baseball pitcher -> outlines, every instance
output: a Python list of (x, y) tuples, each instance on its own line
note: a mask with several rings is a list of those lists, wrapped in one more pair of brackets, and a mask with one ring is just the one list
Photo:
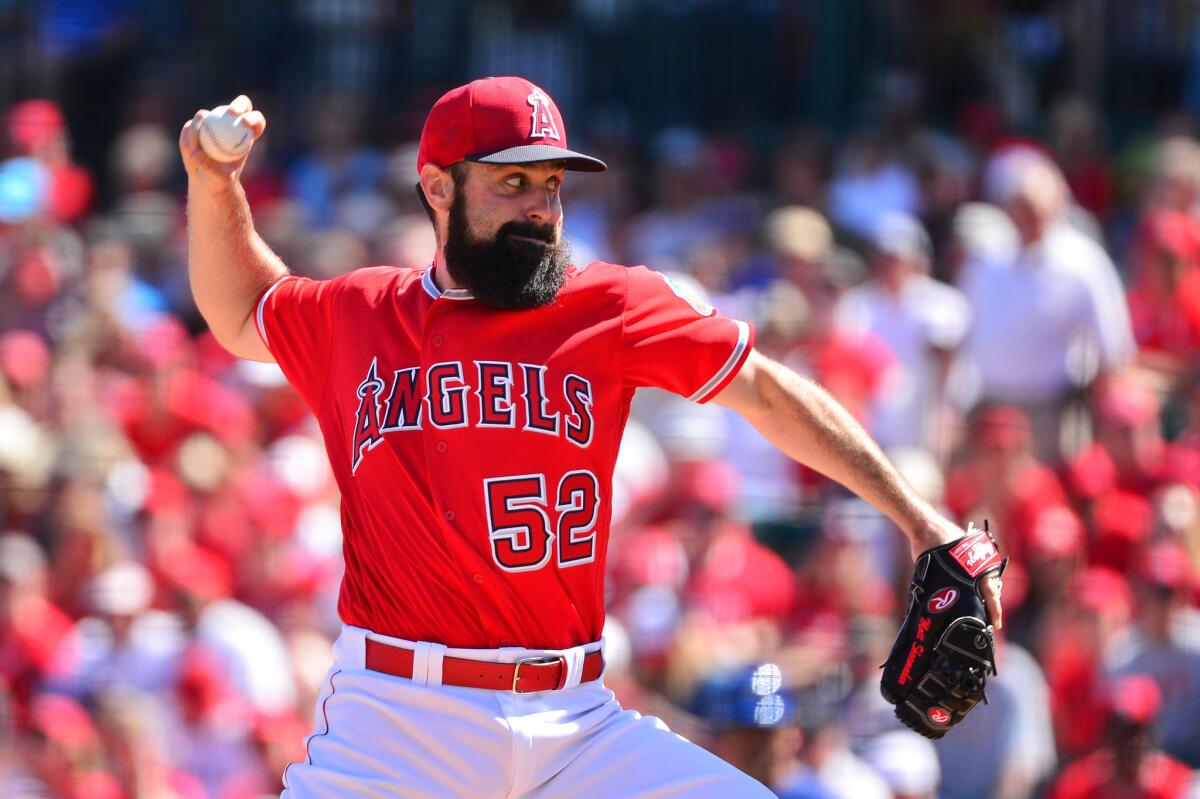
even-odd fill
[[(303, 760), (284, 772), (284, 797), (768, 797), (765, 787), (651, 719), (621, 708), (604, 684), (603, 587), (614, 462), (632, 396), (642, 385), (667, 389), (699, 403), (716, 402), (741, 414), (783, 452), (841, 482), (889, 515), (910, 538), (914, 555), (961, 538), (964, 533), (916, 495), (854, 420), (819, 387), (754, 351), (754, 329), (689, 300), (654, 270), (603, 263), (570, 264), (562, 238), (561, 190), (567, 171), (603, 171), (605, 163), (569, 149), (565, 123), (549, 95), (523, 78), (504, 77), (479, 80), (446, 93), (431, 109), (420, 138), (418, 190), (437, 232), (437, 250), (426, 269), (365, 268), (322, 282), (294, 276), (257, 234), (238, 178), (245, 158), (226, 164), (204, 155), (197, 135), (208, 111), (200, 111), (181, 130), (180, 149), (188, 174), (189, 275), (195, 300), (217, 339), (237, 357), (277, 363), (317, 418), (342, 498), (345, 568), (338, 606), (343, 625)], [(999, 578), (993, 568), (976, 583), (993, 624), (1000, 624)], [(258, 139), (266, 120), (243, 95), (229, 105)]]

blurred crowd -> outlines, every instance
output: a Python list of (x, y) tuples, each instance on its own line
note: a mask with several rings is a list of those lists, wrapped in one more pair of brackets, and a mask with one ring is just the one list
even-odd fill
[[(737, 136), (669, 126), (643, 142), (618, 125), (572, 132), (611, 165), (606, 175), (571, 175), (564, 187), (565, 224), (576, 262), (646, 263), (728, 315), (753, 322), (760, 350), (820, 382), (864, 423), (919, 492), (961, 523), (986, 520), (1012, 560), (1005, 575), (1005, 621), (988, 702), (936, 745), (903, 729), (878, 693), (878, 675), (907, 602), (912, 555), (902, 534), (863, 501), (776, 452), (736, 415), (653, 391), (638, 394), (616, 471), (608, 575), (608, 682), (627, 706), (654, 714), (790, 798), (1200, 797), (1200, 695), (1200, 130), (1177, 116), (1115, 150), (1094, 107), (1074, 98), (1055, 103), (1038, 138), (1017, 135), (984, 105), (934, 128), (898, 81), (871, 126), (836, 140), (823, 128), (790, 128), (768, 150)], [(339, 624), (333, 607), (341, 571), (338, 499), (315, 423), (275, 366), (233, 360), (204, 329), (187, 289), (185, 207), (174, 119), (148, 113), (117, 128), (98, 168), (78, 161), (79, 139), (56, 102), (33, 98), (0, 111), (0, 799), (242, 799), (277, 794), (285, 764), (300, 759)], [(414, 192), (416, 126), (380, 143), (353, 95), (325, 96), (301, 150), (273, 153), (270, 128), (242, 174), (259, 230), (295, 273), (324, 278), (370, 263), (424, 268), (435, 244)]]

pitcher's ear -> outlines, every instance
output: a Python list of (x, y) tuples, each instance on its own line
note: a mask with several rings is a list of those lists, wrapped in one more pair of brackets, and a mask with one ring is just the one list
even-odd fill
[(420, 175), (421, 187), (430, 206), (439, 211), (448, 212), (454, 201), (455, 187), (453, 178), (449, 170), (427, 163), (422, 169)]

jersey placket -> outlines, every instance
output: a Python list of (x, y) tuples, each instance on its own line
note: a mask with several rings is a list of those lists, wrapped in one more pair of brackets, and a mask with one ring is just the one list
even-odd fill
[[(442, 523), (453, 527), (457, 517), (456, 510), (447, 506), (439, 488), (446, 484), (442, 474), (448, 470), (451, 446), (445, 434), (446, 428), (435, 423), (435, 415), (441, 415), (435, 404), (445, 401), (443, 396), (434, 393), (434, 381), (437, 377), (433, 371), (433, 367), (446, 361), (446, 332), (449, 326), (446, 319), (452, 312), (452, 300), (442, 297), (435, 299), (427, 313), (422, 332), (420, 355), (422, 371), (428, 386), (427, 406), (425, 414), (426, 422), (423, 426), (422, 437), (431, 498), (440, 515)], [(466, 416), (470, 409), (464, 399), (462, 404), (463, 426), (469, 421)]]

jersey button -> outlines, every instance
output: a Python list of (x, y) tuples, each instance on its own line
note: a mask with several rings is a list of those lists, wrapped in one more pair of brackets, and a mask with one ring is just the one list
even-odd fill
[(448, 521), (454, 521), (456, 515), (454, 511), (450, 510), (444, 511), (444, 518)]
[(482, 583), (484, 579), (483, 575), (479, 573), (475, 573), (473, 576), (473, 580), (478, 584)]
[(444, 344), (444, 340), (443, 336), (439, 335), (432, 336), (431, 342), (435, 347), (439, 347)]
[(448, 444), (444, 441), (438, 440), (435, 445), (436, 452), (443, 453), (448, 450)]

